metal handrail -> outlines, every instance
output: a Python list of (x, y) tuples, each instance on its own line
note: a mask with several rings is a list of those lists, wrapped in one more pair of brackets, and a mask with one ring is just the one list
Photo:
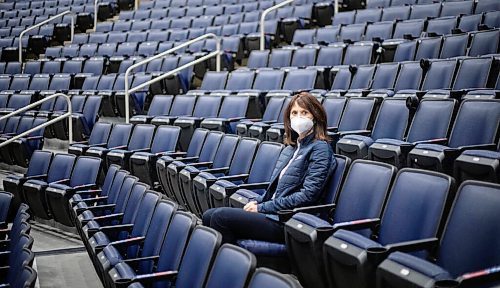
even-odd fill
[(95, 0), (94, 3), (94, 24), (93, 31), (96, 32), (97, 23), (98, 21), (97, 22), (98, 18), (97, 20), (98, 16), (97, 18), (98, 12), (98, 1), (100, 0)]
[(339, 2), (340, 1), (336, 0), (334, 2), (334, 14), (337, 14), (339, 11)]
[[(147, 85), (157, 82), (150, 82), (165, 75), (160, 76), (133, 88), (129, 88), (129, 84), (128, 77), (132, 70), (140, 66), (148, 63), (154, 60), (165, 56), (180, 49), (190, 45), (201, 40), (208, 38), (216, 38), (216, 51), (206, 55), (206, 56), (211, 55), (210, 57), (204, 58), (205, 56), (193, 61), (182, 66), (186, 68), (192, 66), (188, 64), (198, 61), (192, 65), (202, 62), (196, 60), (203, 59), (207, 59), (213, 56), (216, 56), (216, 71), (219, 72), (221, 67), (221, 61), (220, 57), (221, 47), (221, 42), (220, 38), (216, 35), (212, 33), (208, 33), (203, 35), (189, 41), (185, 42), (159, 54), (152, 56), (132, 65), (126, 70), (125, 75), (125, 111), (126, 123), (129, 123), (130, 111), (129, 99), (130, 93), (136, 92), (135, 88), (139, 87), (143, 88), (147, 86), (143, 84), (150, 83)], [(173, 71), (178, 72), (180, 67), (166, 73), (168, 75), (158, 80), (158, 81), (163, 79), (173, 74), (168, 74)]]
[(140, 0), (135, 0), (134, 5), (134, 10), (138, 10), (139, 4), (140, 4)]
[[(67, 14), (72, 14), (71, 10), (67, 10), (50, 18), (32, 26), (22, 31), (19, 36), (19, 62), (22, 63), (22, 38), (24, 34), (32, 30), (48, 23), (55, 19), (59, 18)], [(74, 19), (72, 16), (71, 21), (71, 42), (73, 41), (74, 31)]]
[(270, 12), (280, 8), (294, 1), (295, 0), (286, 0), (273, 6), (265, 10), (262, 14), (260, 21), (260, 51), (265, 50), (265, 18)]
[[(46, 97), (42, 99), (24, 107), (10, 113), (1, 117), (0, 116), (0, 121), (10, 117), (16, 115), (29, 109), (37, 106), (42, 103), (57, 97), (64, 97), (67, 103), (68, 111), (64, 114), (44, 123), (30, 129), (3, 142), (0, 144), (0, 148), (7, 145), (16, 140), (32, 133), (38, 130), (46, 127), (54, 123), (66, 118), (71, 118), (72, 112), (71, 101), (69, 96), (65, 94), (61, 93), (57, 93)], [(68, 130), (69, 138), (69, 144), (73, 143), (73, 138), (72, 119), (69, 119), (68, 124), (69, 132)]]

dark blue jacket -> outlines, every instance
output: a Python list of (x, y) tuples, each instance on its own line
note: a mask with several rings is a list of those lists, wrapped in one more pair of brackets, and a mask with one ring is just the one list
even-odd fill
[[(282, 170), (289, 162), (296, 150), (298, 146), (287, 146), (281, 153), (271, 178), (269, 186), (265, 194), (255, 199), (258, 204), (258, 213), (275, 214), (279, 211), (317, 204), (323, 191), (323, 188), (328, 178), (336, 167), (336, 163), (331, 146), (325, 141), (315, 140), (313, 133), (303, 139), (300, 143), (301, 146), (297, 156), (280, 179), (279, 176)], [(271, 198), (276, 191), (275, 199)]]

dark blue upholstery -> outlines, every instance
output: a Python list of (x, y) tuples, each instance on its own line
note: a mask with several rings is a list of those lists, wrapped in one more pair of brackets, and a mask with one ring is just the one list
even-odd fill
[[(424, 283), (432, 283), (437, 280), (454, 278), (466, 273), (474, 272), (496, 266), (499, 262), (498, 255), (498, 245), (493, 244), (499, 232), (493, 228), (495, 224), (491, 219), (497, 219), (499, 210), (497, 208), (500, 202), (498, 185), (474, 181), (466, 181), (461, 186), (458, 192), (443, 235), (435, 264), (419, 259), (407, 254), (399, 253), (392, 253), (387, 260), (382, 263), (378, 270), (378, 282), (395, 287), (403, 287), (409, 285), (417, 287), (423, 287)], [(410, 274), (415, 273), (419, 275), (419, 280), (415, 278), (402, 277), (399, 271), (406, 268)], [(475, 287), (492, 287), (499, 282), (495, 279)], [(396, 280), (399, 284), (391, 283)], [(391, 268), (387, 265), (393, 264)]]
[[(266, 106), (266, 110), (262, 116), (261, 121), (266, 122), (271, 122), (277, 120), (283, 105), (284, 99), (283, 97), (271, 97), (268, 102)], [(239, 122), (236, 126), (236, 131), (239, 136), (248, 136), (247, 133), (251, 125), (256, 122), (249, 119), (244, 119)]]
[(182, 116), (191, 116), (196, 102), (196, 97), (190, 96), (181, 95), (177, 95), (174, 99), (172, 105), (168, 114), (168, 116), (157, 116), (152, 119), (151, 123), (156, 125), (165, 124), (171, 124), (177, 117)]
[(388, 98), (383, 101), (379, 110), (377, 118), (370, 136), (365, 136), (353, 134), (344, 136), (336, 145), (337, 153), (348, 156), (352, 159), (365, 158), (368, 154), (368, 150), (372, 143), (380, 138), (403, 139), (404, 134), (409, 120), (409, 111), (406, 106), (406, 99), (402, 98)]
[(128, 144), (129, 140), (133, 127), (134, 126), (130, 124), (126, 124), (118, 123), (114, 125), (109, 137), (106, 147), (97, 146), (91, 147), (84, 153), (86, 155), (98, 157), (105, 159), (105, 156), (111, 149), (119, 147), (122, 148)]
[(255, 268), (256, 262), (255, 256), (246, 250), (230, 244), (224, 244), (220, 249), (214, 262), (206, 283), (205, 287), (210, 288), (221, 287), (225, 286), (237, 288), (246, 286)]
[(139, 152), (143, 150), (149, 150), (154, 136), (156, 126), (149, 124), (138, 124), (135, 125), (127, 147), (120, 149), (114, 149), (110, 151), (106, 156), (106, 162), (108, 166), (111, 164), (116, 164), (128, 170), (130, 157), (134, 152)]
[(9, 213), (9, 210), (14, 208), (15, 207), (11, 207), (11, 202), (12, 204), (14, 196), (12, 193), (8, 192), (0, 191), (0, 223), (4, 223), (7, 221), (7, 217)]
[(216, 130), (223, 131), (229, 133), (235, 134), (237, 121), (245, 117), (248, 107), (249, 101), (249, 97), (240, 95), (236, 96), (225, 96), (219, 112), (217, 118), (206, 118), (202, 121), (200, 125), (202, 128), (206, 128), (210, 130)]
[[(330, 283), (339, 287), (368, 287), (369, 283), (373, 283), (375, 275), (375, 269), (378, 263), (366, 258), (371, 247), (381, 247), (385, 245), (435, 237), (437, 236), (445, 209), (449, 192), (453, 187), (453, 179), (447, 175), (411, 169), (404, 169), (399, 172), (392, 189), (378, 230), (378, 239), (374, 241), (362, 235), (346, 230), (340, 230), (334, 233), (325, 243), (325, 250), (327, 269)], [(425, 257), (428, 253), (417, 253), (418, 257)], [(346, 244), (349, 249), (345, 249)]]
[(456, 105), (456, 101), (452, 99), (424, 99), (419, 105), (410, 126), (406, 137), (406, 141), (400, 141), (403, 139), (392, 139), (382, 138), (377, 140), (369, 149), (369, 158), (372, 159), (393, 164), (399, 167), (406, 162), (406, 154), (410, 151), (401, 151), (399, 146), (408, 145), (417, 145), (414, 142), (443, 138), (447, 135), (454, 110)]
[(500, 38), (500, 30), (496, 29), (497, 30), (493, 30), (481, 31), (477, 32), (472, 35), (472, 42), (468, 52), (468, 56), (478, 56), (497, 53), (498, 45)]
[(100, 146), (106, 144), (110, 135), (112, 128), (112, 124), (104, 122), (97, 122), (94, 126), (87, 142), (81, 143), (76, 143), (71, 145), (68, 149), (68, 153), (74, 154), (78, 156), (84, 154), (86, 150), (93, 146)]
[[(262, 183), (266, 183), (269, 182), (271, 175), (284, 145), (276, 143), (264, 142), (258, 148), (250, 170), (248, 176), (242, 179), (222, 179), (215, 182), (209, 189), (209, 195), (208, 193), (210, 207), (214, 208), (217, 207), (229, 206), (229, 197), (240, 188), (235, 182), (242, 182), (247, 184)], [(267, 185), (265, 184), (256, 189), (258, 194), (262, 194)], [(247, 187), (245, 188), (252, 189), (251, 187)]]
[(101, 105), (102, 98), (99, 96), (89, 96), (86, 101), (82, 113), (75, 113), (72, 115), (73, 127), (75, 138), (81, 141), (88, 138), (91, 133), (92, 129), (94, 125), (98, 119), (98, 115)]
[(31, 210), (35, 216), (45, 219), (51, 219), (51, 215), (49, 213), (48, 206), (45, 195), (45, 191), (49, 183), (51, 183), (69, 178), (71, 174), (76, 157), (76, 156), (68, 154), (56, 154), (53, 158), (48, 172), (46, 178), (38, 179), (30, 179), (24, 183), (23, 188), (24, 197)]
[(293, 278), (283, 274), (281, 274), (273, 270), (265, 268), (258, 268), (253, 275), (248, 287), (254, 288), (261, 287), (291, 288), (300, 287), (302, 286)]
[[(154, 166), (159, 156), (164, 153), (175, 152), (176, 150), (178, 140), (180, 133), (180, 127), (162, 125), (157, 128), (149, 151), (136, 152), (130, 156), (130, 161), (129, 165), (131, 173), (142, 179), (148, 179), (150, 174), (154, 173)], [(152, 184), (150, 180), (148, 183)]]
[(3, 180), (3, 184), (4, 190), (9, 192), (13, 194), (14, 196), (12, 204), (11, 215), (17, 211), (21, 204), (26, 202), (26, 201), (22, 192), (22, 186), (27, 180), (31, 179), (35, 179), (47, 174), (48, 169), (52, 159), (52, 152), (48, 151), (37, 150), (33, 152), (26, 173), (23, 175), (14, 175), (16, 174), (9, 175)]
[(74, 195), (75, 190), (88, 189), (94, 187), (97, 182), (97, 178), (101, 168), (101, 159), (87, 156), (80, 156), (76, 161), (69, 181), (61, 183), (50, 183), (45, 192), (48, 206), (50, 213), (54, 219), (60, 223), (61, 223), (71, 227), (72, 223), (68, 203), (70, 198)]
[[(296, 214), (285, 225), (285, 237), (289, 254), (300, 281), (312, 287), (328, 287), (326, 276), (323, 272), (318, 273), (324, 265), (323, 258), (323, 242), (338, 229), (335, 224), (362, 219), (380, 217), (390, 187), (395, 174), (396, 169), (390, 165), (363, 160), (357, 160), (352, 163), (337, 200), (335, 212), (333, 216), (333, 230), (330, 223), (318, 217), (303, 213)], [(365, 229), (356, 232), (366, 236), (370, 235), (369, 229)], [(343, 178), (337, 177), (338, 183), (330, 182), (330, 188), (332, 184), (339, 185)], [(329, 198), (334, 201), (336, 197)]]

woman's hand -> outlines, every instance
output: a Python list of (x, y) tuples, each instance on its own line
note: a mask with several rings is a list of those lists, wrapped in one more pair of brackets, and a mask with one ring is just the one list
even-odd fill
[(258, 212), (257, 209), (257, 202), (255, 201), (251, 201), (247, 203), (243, 208), (245, 211), (250, 212)]

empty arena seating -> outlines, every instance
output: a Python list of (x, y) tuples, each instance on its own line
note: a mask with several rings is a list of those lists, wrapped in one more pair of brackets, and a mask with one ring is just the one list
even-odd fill
[[(1, 252), (7, 273), (0, 273), (0, 284), (33, 288), (36, 278), (29, 221), (49, 220), (75, 228), (104, 287), (429, 287), (492, 287), (498, 283), (498, 234), (493, 225), (499, 210), (500, 152), (498, 128), (500, 121), (500, 2), (496, 0), (453, 1), (407, 0), (340, 1), (340, 12), (334, 14), (333, 1), (299, 0), (270, 12), (260, 28), (262, 12), (281, 1), (269, 0), (166, 0), (140, 1), (136, 10), (133, 1), (122, 0), (99, 3), (94, 16), (94, 3), (86, 0), (37, 0), (0, 2), (0, 117), (58, 92), (70, 95), (72, 115), (0, 148), (0, 165), (15, 165), (24, 172), (6, 175), (0, 197)], [(277, 219), (284, 225), (285, 243), (275, 243), (240, 238), (235, 245), (223, 244), (220, 233), (199, 223), (201, 215), (211, 207), (241, 207), (264, 193), (283, 147), (285, 110), (294, 95), (303, 91), (313, 94), (327, 113), (327, 128), (337, 164), (316, 206), (279, 211)], [(0, 120), (0, 143), (67, 113), (69, 104), (59, 96), (25, 112)], [(183, 69), (126, 97), (125, 91), (216, 51), (220, 39), (222, 71), (216, 71), (214, 58)], [(132, 65), (211, 32), (217, 39), (207, 38), (131, 70), (126, 88), (125, 73)], [(25, 29), (65, 11), (70, 13), (20, 36)], [(58, 151), (69, 139), (69, 121), (73, 121), (73, 141), (65, 151)], [(130, 105), (130, 123), (124, 123), (126, 100)], [(260, 50), (260, 29), (265, 27), (264, 50)], [(73, 39), (69, 39), (71, 20), (76, 23)]]

